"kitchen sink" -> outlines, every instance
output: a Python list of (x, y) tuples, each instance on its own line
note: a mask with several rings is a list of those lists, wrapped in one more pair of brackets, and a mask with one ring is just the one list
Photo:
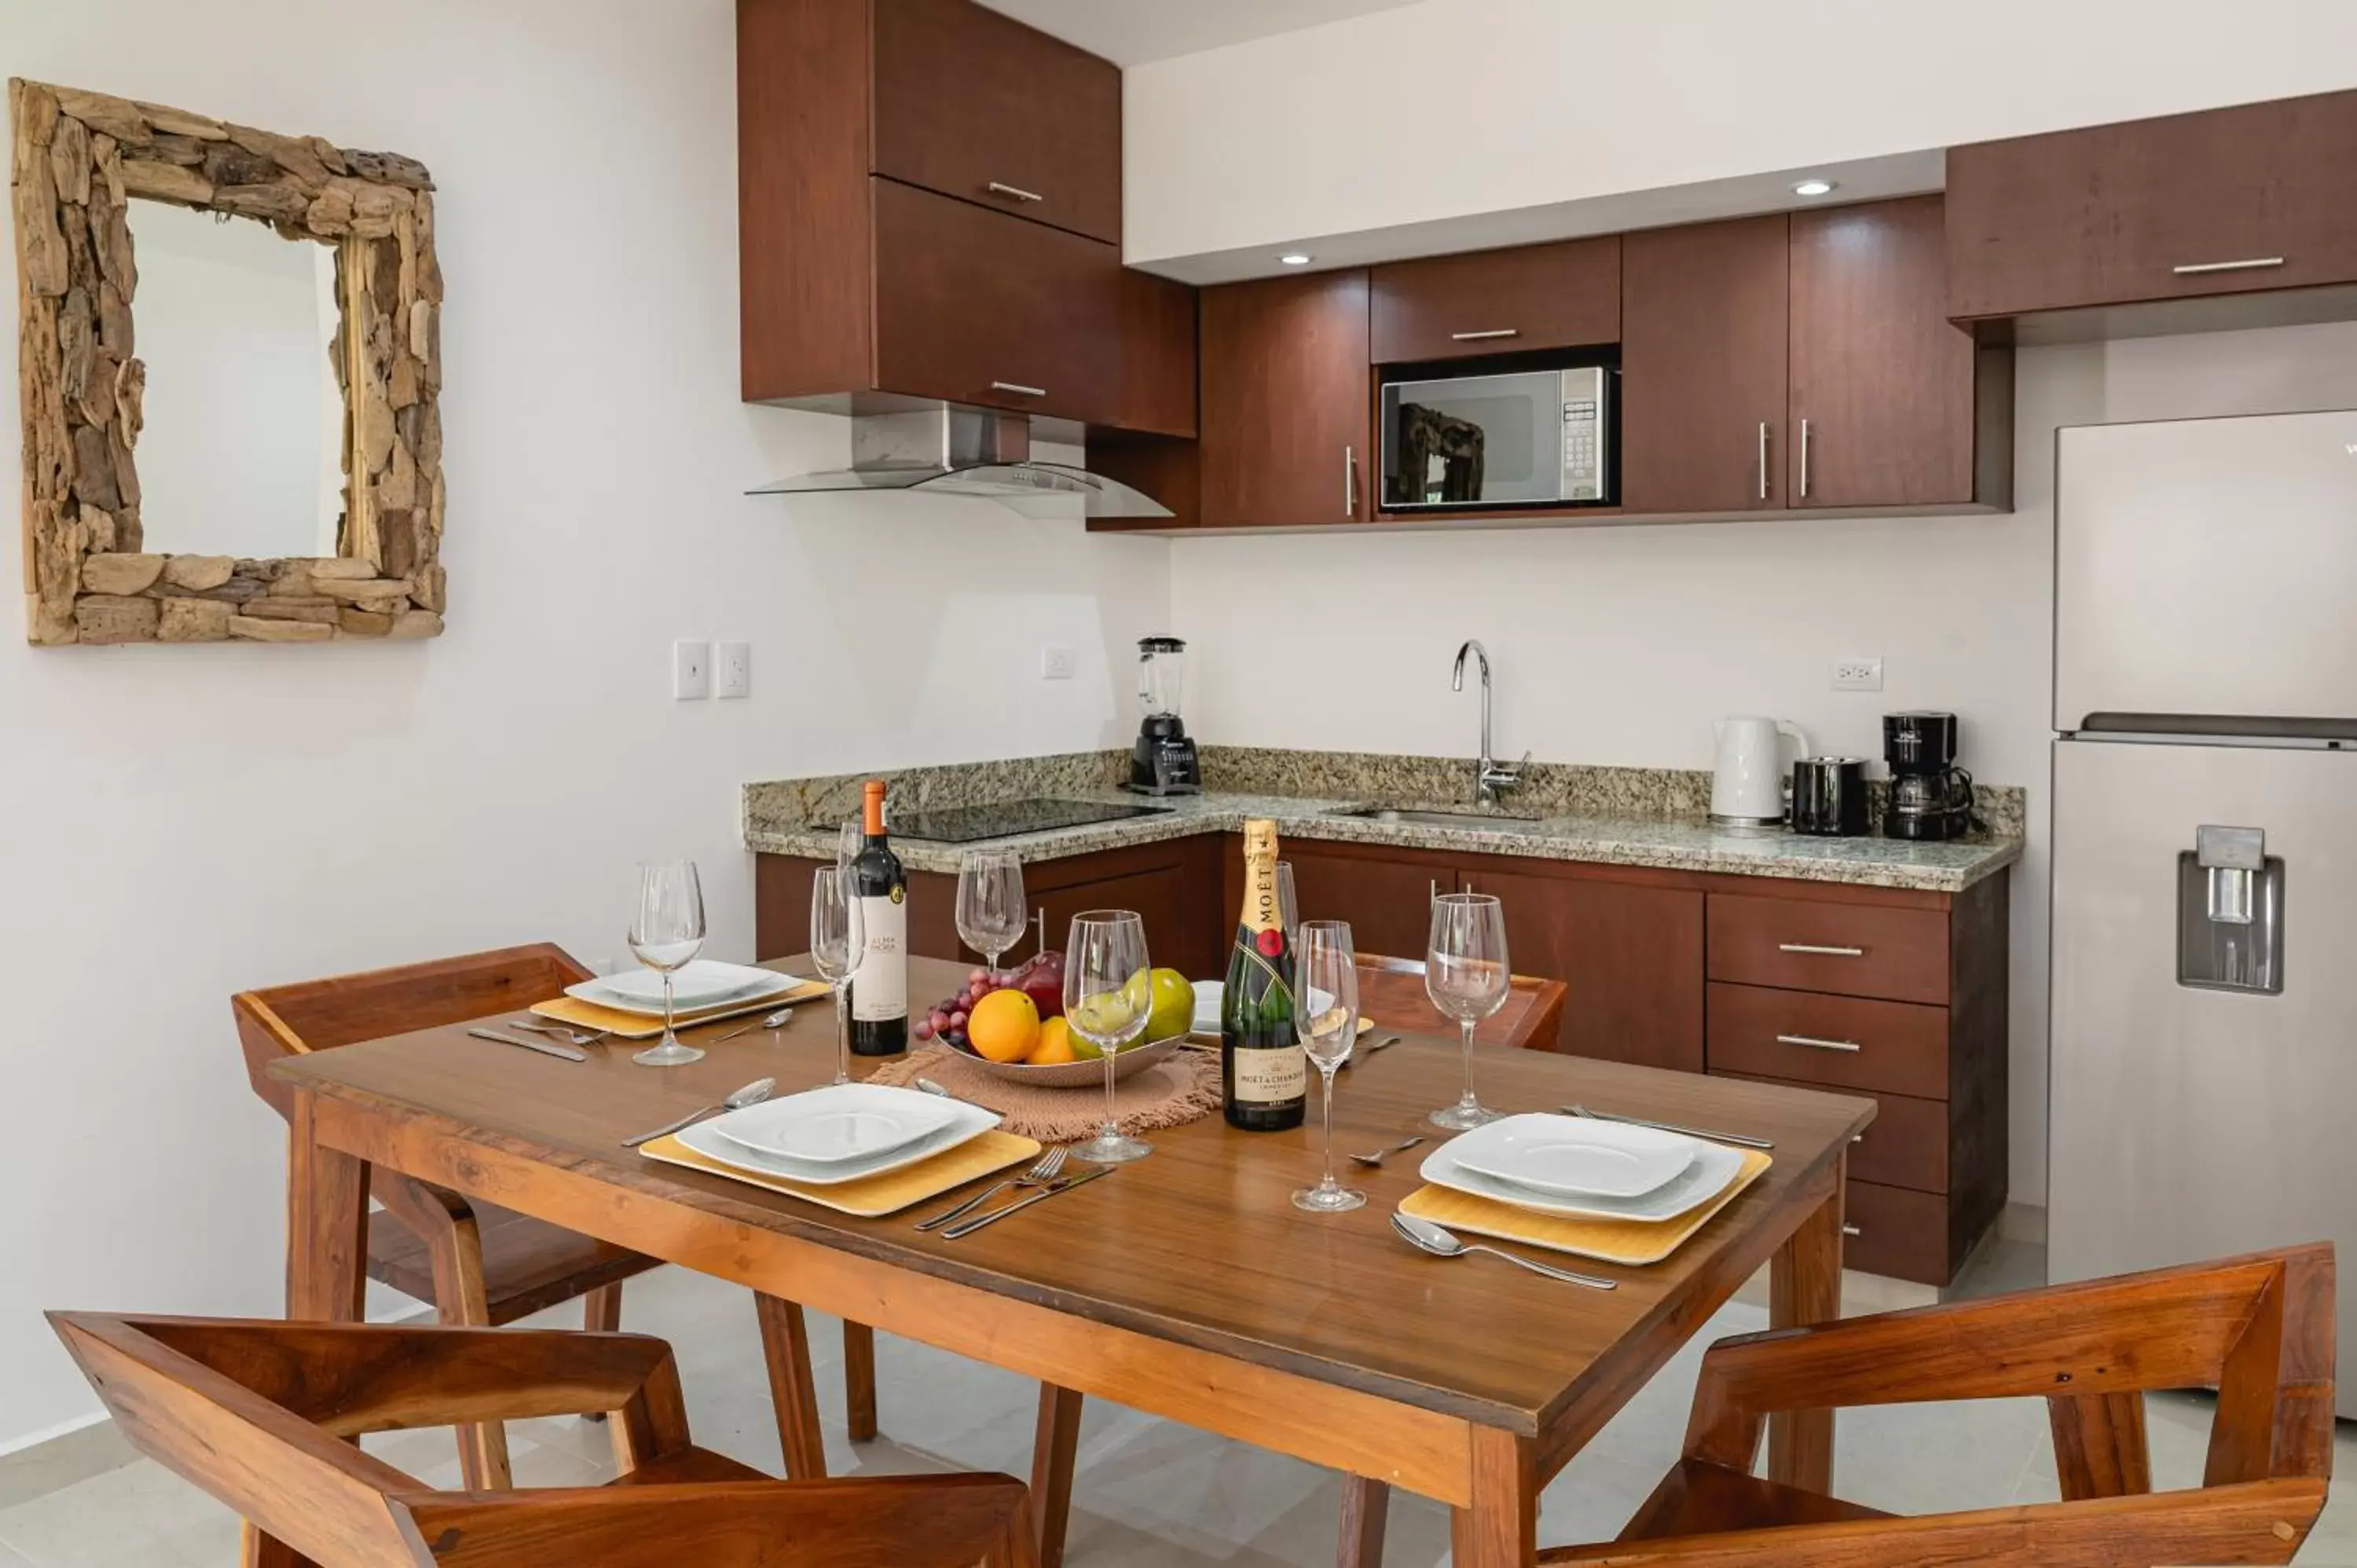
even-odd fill
[(1361, 806), (1333, 809), (1323, 814), (1377, 822), (1451, 827), (1471, 827), (1485, 824), (1528, 825), (1539, 819), (1501, 812), (1464, 809)]

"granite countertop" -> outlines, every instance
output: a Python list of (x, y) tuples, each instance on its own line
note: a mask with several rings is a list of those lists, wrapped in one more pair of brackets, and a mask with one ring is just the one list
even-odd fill
[[(1017, 849), (1027, 859), (1048, 860), (1239, 828), (1247, 816), (1271, 819), (1285, 837), (1955, 893), (2018, 861), (2023, 843), (2018, 832), (1923, 844), (1877, 837), (1820, 838), (1783, 832), (1742, 832), (1716, 828), (1695, 816), (1593, 809), (1552, 810), (1561, 799), (1520, 807), (1546, 815), (1471, 815), (1461, 826), (1380, 822), (1332, 814), (1352, 807), (1415, 803), (1420, 797), (1389, 790), (1351, 795), (1263, 792), (1213, 788), (1198, 796), (1152, 800), (1122, 791), (1080, 757), (977, 765), (991, 779), (961, 779), (959, 787), (925, 789), (931, 779), (905, 778), (918, 802), (932, 806), (1036, 797), (1168, 807), (1159, 814), (984, 841)], [(832, 779), (748, 787), (745, 839), (752, 851), (831, 859), (841, 809), (827, 802), (842, 783)], [(904, 865), (915, 871), (954, 872), (972, 843), (952, 844), (900, 837), (893, 844)]]

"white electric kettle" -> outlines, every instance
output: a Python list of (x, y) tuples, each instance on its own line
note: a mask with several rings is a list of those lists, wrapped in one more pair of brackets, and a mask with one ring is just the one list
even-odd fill
[(1786, 821), (1786, 795), (1790, 761), (1782, 755), (1779, 737), (1789, 736), (1796, 744), (1793, 759), (1811, 754), (1805, 733), (1791, 722), (1759, 716), (1729, 716), (1715, 723), (1717, 749), (1710, 809), (1711, 822), (1724, 825), (1774, 826)]

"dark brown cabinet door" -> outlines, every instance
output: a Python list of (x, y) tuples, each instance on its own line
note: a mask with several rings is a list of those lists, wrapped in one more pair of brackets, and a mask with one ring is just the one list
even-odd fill
[(1121, 235), (1122, 80), (1118, 67), (968, 0), (873, 0), (874, 171), (904, 181), (1117, 244)]
[(1945, 234), (1941, 197), (1926, 197), (1795, 213), (1791, 218), (1789, 440), (1784, 448), (1788, 504), (1796, 507), (1917, 506), (1974, 499), (1975, 344), (1945, 317)]
[(1200, 513), (1204, 526), (1289, 525), (1365, 521), (1370, 513), (1370, 374), (1367, 273), (1347, 271), (1224, 285), (1201, 291), (1200, 307)]
[(1693, 1072), (1704, 1070), (1704, 896), (1699, 890), (1500, 870), (1492, 861), (1465, 866), (1467, 890), (1498, 896), (1503, 906), (1512, 968), (1516, 973), (1564, 981), (1568, 990), (1557, 1049), (1572, 1054)]
[(1788, 502), (1781, 478), (1787, 392), (1788, 220), (1780, 215), (1628, 234), (1623, 240), (1622, 383), (1622, 501), (1633, 512), (1720, 512), (1783, 508)]
[(1133, 269), (1123, 268), (1117, 281), (1120, 329), (1109, 347), (1120, 357), (1116, 403), (1092, 417), (1122, 430), (1191, 438), (1197, 432), (1197, 291), (1192, 286)]
[(873, 180), (875, 211), (877, 385), (892, 392), (1084, 420), (1118, 403), (1122, 366), (1110, 346), (1119, 332), (1122, 277), (1116, 247), (884, 179)]
[(1947, 231), (1951, 315), (1975, 317), (2339, 283), (2357, 279), (2357, 92), (2338, 92), (1962, 146), (1947, 154)]
[(1297, 899), (1303, 919), (1343, 919), (1351, 925), (1354, 948), (1361, 953), (1423, 961), (1426, 953), (1430, 925), (1430, 901), (1434, 894), (1457, 890), (1457, 872), (1440, 856), (1418, 859), (1410, 852), (1318, 843), (1297, 838), (1282, 843), (1282, 855), (1293, 867)]
[(1426, 259), (1374, 267), (1371, 274), (1372, 351), (1376, 363), (1392, 363), (1616, 342), (1620, 336), (1621, 241), (1618, 235)]

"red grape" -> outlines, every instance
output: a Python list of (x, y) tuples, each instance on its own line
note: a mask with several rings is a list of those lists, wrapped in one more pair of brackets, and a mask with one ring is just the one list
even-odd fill
[(971, 971), (967, 978), (968, 987), (985, 983), (991, 979), (990, 972), (986, 968), (977, 967)]
[(952, 1012), (950, 1018), (950, 1025), (952, 1030), (962, 1034), (968, 1021), (968, 1013), (963, 1010)]
[(920, 1040), (930, 1040), (936, 1032), (933, 1025), (929, 1018), (918, 1022), (913, 1028), (914, 1036)]

